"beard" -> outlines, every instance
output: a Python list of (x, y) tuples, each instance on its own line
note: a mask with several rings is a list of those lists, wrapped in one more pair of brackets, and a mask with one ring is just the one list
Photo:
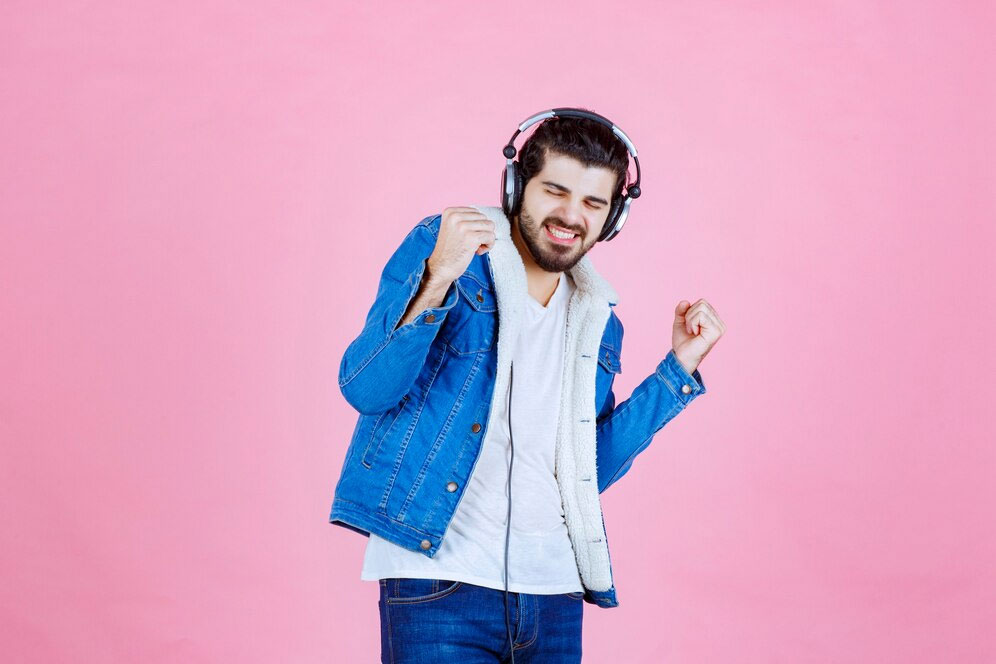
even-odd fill
[[(521, 237), (537, 265), (542, 269), (548, 272), (557, 273), (567, 271), (574, 267), (592, 246), (585, 246), (586, 237), (583, 230), (572, 228), (556, 217), (548, 217), (541, 223), (537, 223), (535, 219), (528, 213), (523, 204), (518, 217), (519, 221), (518, 225)], [(546, 231), (542, 224), (548, 223), (579, 232), (579, 236), (572, 245), (557, 245), (546, 237)]]

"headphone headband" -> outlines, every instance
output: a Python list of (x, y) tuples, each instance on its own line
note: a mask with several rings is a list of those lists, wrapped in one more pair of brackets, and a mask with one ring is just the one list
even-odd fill
[[(533, 115), (528, 118), (521, 123), (506, 145), (506, 151), (510, 146), (514, 152), (514, 142), (518, 135), (534, 124), (552, 117), (573, 117), (589, 119), (600, 123), (610, 128), (617, 137), (622, 141), (633, 158), (636, 165), (637, 179), (632, 184), (638, 186), (640, 181), (640, 169), (636, 149), (633, 143), (624, 132), (607, 118), (596, 113), (582, 109), (568, 108), (556, 108)], [(505, 154), (506, 158), (513, 159), (516, 153), (510, 155)]]

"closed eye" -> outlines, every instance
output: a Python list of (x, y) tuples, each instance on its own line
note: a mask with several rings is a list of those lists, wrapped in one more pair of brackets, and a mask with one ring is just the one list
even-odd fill
[[(562, 197), (564, 194), (561, 192), (557, 192), (549, 190), (545, 191), (550, 195), (556, 197)], [(588, 201), (588, 206), (592, 209), (596, 210), (601, 208), (602, 206), (598, 204), (594, 204)]]

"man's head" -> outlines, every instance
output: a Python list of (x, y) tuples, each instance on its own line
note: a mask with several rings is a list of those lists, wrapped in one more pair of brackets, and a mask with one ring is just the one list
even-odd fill
[[(570, 117), (554, 117), (543, 121), (524, 144), (520, 153), (519, 164), (525, 187), (519, 212), (513, 223), (537, 265), (547, 272), (560, 272), (571, 269), (597, 241), (614, 201), (620, 197), (627, 178), (628, 153), (622, 141), (605, 125), (590, 119)], [(551, 235), (551, 225), (575, 233), (570, 240), (560, 241)]]

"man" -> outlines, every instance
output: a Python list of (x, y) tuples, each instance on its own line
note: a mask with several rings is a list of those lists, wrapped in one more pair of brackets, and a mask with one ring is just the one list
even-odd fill
[(626, 183), (628, 147), (605, 124), (583, 117), (555, 117), (545, 120), (525, 143), (518, 164), (525, 186), (513, 209), (453, 206), (416, 224), (388, 261), (362, 331), (345, 352), (338, 377), (342, 394), (360, 413), (336, 488), (329, 522), (369, 535), (361, 579), (379, 581), (383, 662), (420, 661), (433, 655), (450, 655), (449, 661), (580, 662), (582, 605), (617, 606), (599, 494), (620, 478), (663, 426), (706, 390), (698, 365), (726, 328), (706, 300), (676, 305), (671, 350), (629, 398), (616, 406), (611, 384), (621, 369), (622, 324), (612, 310), (619, 298), (587, 258)]

